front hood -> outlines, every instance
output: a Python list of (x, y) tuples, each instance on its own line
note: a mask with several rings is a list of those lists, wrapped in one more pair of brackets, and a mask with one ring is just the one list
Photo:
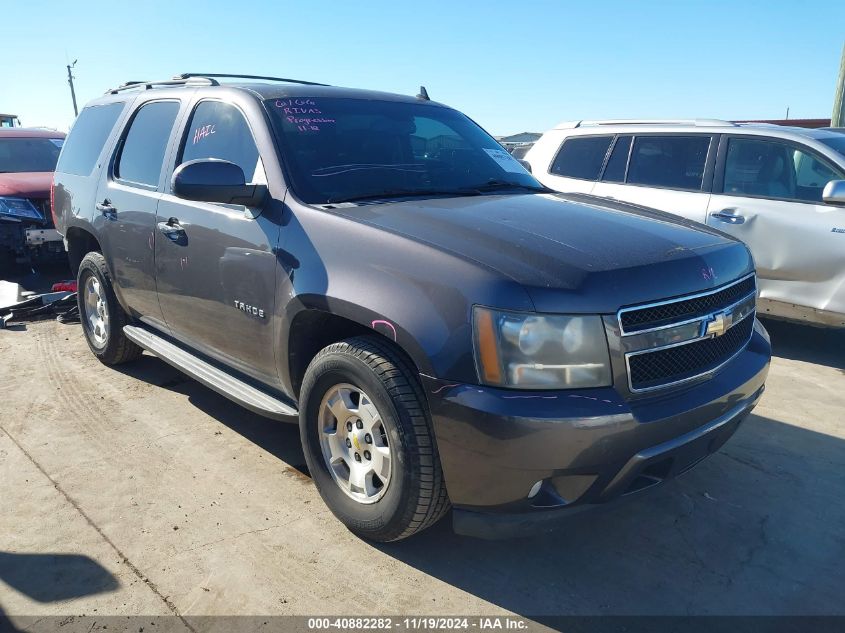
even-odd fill
[(744, 245), (719, 231), (662, 212), (590, 196), (574, 194), (529, 194), (525, 195), (502, 195), (406, 201), (366, 205), (337, 209), (342, 215), (428, 244), (491, 268), (523, 285), (539, 312), (615, 312), (619, 307), (711, 289), (753, 271), (753, 260)]
[(0, 173), (0, 196), (17, 197), (36, 199), (48, 199), (53, 175), (53, 172), (22, 172), (20, 173)]

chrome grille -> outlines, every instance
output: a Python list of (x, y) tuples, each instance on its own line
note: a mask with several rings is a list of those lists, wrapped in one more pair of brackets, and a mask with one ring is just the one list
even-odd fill
[(756, 291), (755, 277), (751, 275), (722, 289), (709, 293), (641, 307), (625, 309), (620, 312), (620, 325), (624, 333), (628, 334), (679, 321), (702, 316), (727, 306)]
[(754, 319), (753, 315), (749, 315), (726, 332), (723, 336), (699, 340), (692, 343), (668, 348), (648, 353), (631, 356), (629, 360), (630, 381), (635, 390), (644, 390), (682, 381), (714, 370), (731, 358), (747, 343), (751, 336)]
[(752, 335), (755, 317), (756, 282), (752, 274), (725, 286), (706, 292), (656, 303), (620, 309), (618, 319), (622, 335), (621, 340), (628, 372), (629, 389), (633, 392), (648, 391), (674, 385), (714, 372), (741, 351), (748, 343)]

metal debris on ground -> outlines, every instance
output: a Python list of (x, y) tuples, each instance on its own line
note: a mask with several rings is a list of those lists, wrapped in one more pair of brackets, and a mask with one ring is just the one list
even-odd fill
[(46, 319), (54, 317), (62, 323), (73, 323), (79, 321), (79, 316), (76, 292), (58, 291), (32, 296), (7, 306), (0, 306), (0, 329), (14, 326), (27, 321)]

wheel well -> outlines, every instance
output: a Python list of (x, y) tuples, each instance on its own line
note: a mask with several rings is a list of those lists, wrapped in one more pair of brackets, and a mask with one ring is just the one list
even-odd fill
[(66, 235), (69, 263), (74, 276), (77, 275), (80, 263), (86, 254), (93, 251), (101, 252), (101, 248), (99, 242), (92, 234), (85, 230), (77, 227), (70, 227), (67, 231)]
[(375, 330), (340, 316), (312, 309), (303, 311), (295, 317), (289, 332), (288, 359), (291, 384), (297, 399), (307, 367), (316, 354), (325, 347), (333, 343), (355, 336), (368, 336), (377, 338), (393, 347), (396, 351), (405, 356), (411, 366), (416, 368), (416, 365), (406, 352), (392, 340)]

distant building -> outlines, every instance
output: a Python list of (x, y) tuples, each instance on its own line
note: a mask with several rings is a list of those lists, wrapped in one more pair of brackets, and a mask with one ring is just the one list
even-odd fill
[(509, 150), (522, 145), (530, 145), (537, 141), (542, 135), (541, 133), (524, 132), (511, 135), (495, 137), (497, 141), (507, 149)]
[(20, 121), (16, 115), (10, 114), (0, 114), (0, 127), (7, 128), (20, 127)]
[(752, 120), (739, 120), (733, 122), (737, 123), (764, 123), (789, 126), (815, 129), (818, 128), (830, 127), (831, 123), (831, 119), (794, 119), (772, 120), (762, 120), (758, 119)]

